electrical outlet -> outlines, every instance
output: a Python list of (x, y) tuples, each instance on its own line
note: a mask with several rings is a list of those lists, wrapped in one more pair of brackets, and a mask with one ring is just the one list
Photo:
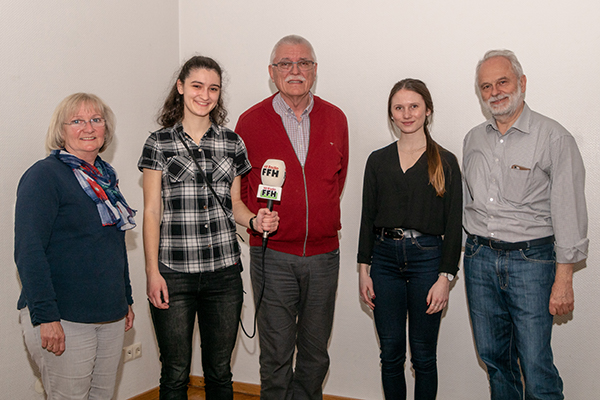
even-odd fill
[(132, 345), (133, 347), (133, 359), (136, 359), (141, 357), (142, 355), (142, 344), (140, 343), (136, 343)]
[(134, 354), (132, 345), (123, 348), (124, 355), (123, 358), (123, 362), (125, 363), (129, 361), (133, 360), (133, 354)]
[(141, 357), (142, 353), (142, 344), (140, 343), (134, 343), (134, 344), (124, 347), (123, 350), (124, 353), (123, 360), (124, 363), (132, 360)]

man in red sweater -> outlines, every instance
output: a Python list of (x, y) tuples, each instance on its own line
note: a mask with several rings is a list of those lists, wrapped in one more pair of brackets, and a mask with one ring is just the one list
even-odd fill
[[(279, 92), (253, 106), (239, 117), (236, 131), (244, 140), (253, 169), (242, 179), (242, 198), (250, 210), (256, 211), (267, 203), (257, 197), (258, 187), (261, 183), (261, 167), (267, 159), (282, 159), (286, 165), (286, 177), (280, 201), (275, 203), (274, 209), (278, 211), (281, 218), (279, 230), (269, 237), (263, 270), (262, 236), (250, 231), (251, 275), (256, 303), (263, 296), (258, 308), (258, 327), (260, 343), (261, 400), (302, 399), (322, 399), (322, 385), (329, 366), (327, 347), (332, 327), (339, 268), (340, 197), (347, 173), (348, 157), (348, 129), (346, 117), (340, 109), (309, 92), (316, 78), (317, 63), (312, 45), (301, 36), (291, 35), (283, 38), (276, 44), (271, 55), (269, 73)], [(295, 370), (293, 358), (297, 347)]]

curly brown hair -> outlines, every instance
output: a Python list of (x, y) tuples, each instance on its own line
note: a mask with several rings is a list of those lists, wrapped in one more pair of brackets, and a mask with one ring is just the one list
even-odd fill
[[(194, 56), (187, 60), (180, 70), (176, 79), (160, 111), (157, 121), (163, 128), (170, 127), (183, 120), (184, 110), (183, 95), (180, 94), (177, 88), (177, 81), (184, 83), (192, 71), (198, 69), (203, 69), (215, 71), (222, 83), (222, 77), (223, 73), (219, 64), (211, 58), (203, 56)], [(227, 110), (224, 108), (222, 90), (215, 107), (209, 114), (212, 122), (218, 125), (224, 125), (227, 121)]]

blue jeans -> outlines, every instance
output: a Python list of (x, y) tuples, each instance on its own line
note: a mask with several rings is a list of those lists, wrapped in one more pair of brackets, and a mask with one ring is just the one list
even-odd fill
[(150, 304), (151, 312), (160, 353), (160, 360), (162, 364), (160, 383), (160, 400), (173, 400), (188, 399), (187, 395), (192, 353), (192, 342), (195, 319), (197, 314), (201, 344), (201, 356), (205, 385), (206, 399), (233, 400), (232, 375), (230, 366), (232, 353), (235, 345), (243, 298), (243, 292), (240, 267), (238, 264), (214, 272), (196, 273), (162, 273), (169, 290), (169, 308), (165, 310), (158, 309)]
[(408, 316), (409, 343), (411, 352), (411, 360), (415, 373), (415, 400), (435, 399), (438, 385), (436, 356), (437, 340), (442, 312), (426, 314), (427, 307), (426, 300), (429, 291), (438, 278), (438, 270), (440, 265), (442, 240), (439, 236), (424, 235), (414, 238), (409, 237), (399, 240), (378, 237), (375, 244), (370, 275), (373, 281), (375, 296), (374, 318), (380, 342), (382, 379), (384, 393), (387, 400), (407, 398), (404, 370), (406, 355), (406, 325)]
[[(298, 256), (267, 249), (265, 257), (265, 274), (262, 268), (262, 251), (260, 247), (251, 247), (251, 273), (255, 302), (257, 301), (265, 282), (264, 293), (257, 317), (260, 347), (261, 400), (322, 400), (322, 385), (328, 370), (330, 361), (327, 348), (332, 328), (339, 269), (339, 250), (308, 257)], [(293, 360), (296, 349), (295, 371)]]
[(465, 247), (464, 263), (466, 287), (474, 336), (479, 355), (487, 367), (491, 390), (491, 398), (497, 400), (523, 400), (521, 370), (525, 380), (525, 399), (563, 399), (563, 383), (554, 364), (551, 346), (552, 316), (549, 312), (549, 300), (555, 276), (555, 257), (553, 243), (541, 245), (522, 250), (496, 250), (478, 243), (476, 239), (468, 238)]

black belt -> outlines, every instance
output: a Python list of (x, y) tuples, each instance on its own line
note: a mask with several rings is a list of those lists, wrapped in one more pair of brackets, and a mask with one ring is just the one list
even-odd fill
[(495, 250), (521, 250), (536, 246), (552, 243), (554, 243), (555, 239), (554, 235), (546, 237), (527, 241), (515, 242), (507, 242), (499, 240), (487, 238), (479, 236), (469, 234), (468, 237), (473, 240), (477, 244), (484, 245), (491, 248)]
[(374, 230), (376, 234), (381, 235), (386, 238), (397, 240), (402, 240), (406, 237), (414, 237), (423, 236), (424, 234), (418, 231), (413, 229), (393, 228), (375, 228)]

